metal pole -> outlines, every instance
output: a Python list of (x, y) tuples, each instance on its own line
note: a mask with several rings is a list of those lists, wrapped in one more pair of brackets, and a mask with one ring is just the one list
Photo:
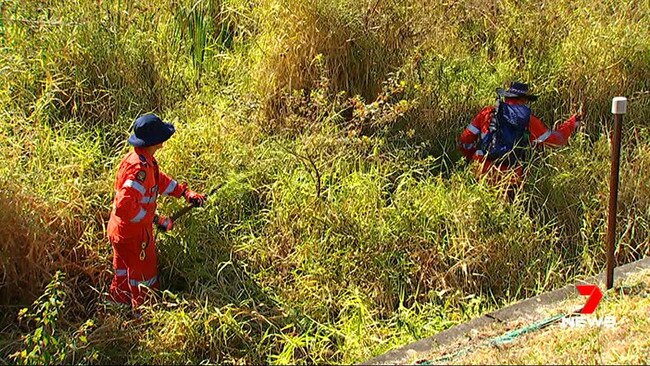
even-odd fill
[(614, 281), (615, 253), (616, 227), (618, 186), (619, 182), (620, 155), (622, 124), (623, 116), (626, 112), (627, 106), (627, 99), (624, 97), (615, 97), (612, 101), (612, 112), (614, 115), (614, 127), (611, 145), (610, 191), (608, 217), (607, 246), (607, 274), (606, 283), (607, 289), (612, 289)]

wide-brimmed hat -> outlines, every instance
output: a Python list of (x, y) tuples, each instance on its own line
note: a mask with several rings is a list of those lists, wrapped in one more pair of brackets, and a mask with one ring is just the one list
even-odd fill
[(512, 82), (507, 90), (500, 88), (496, 89), (497, 94), (503, 97), (518, 98), (526, 98), (532, 101), (537, 100), (538, 96), (531, 94), (529, 90), (529, 86), (527, 84), (518, 82)]
[(170, 123), (163, 122), (159, 117), (154, 114), (146, 114), (139, 117), (135, 120), (133, 129), (134, 133), (128, 138), (128, 143), (136, 147), (144, 147), (156, 145), (166, 141), (174, 134), (175, 130), (174, 126)]

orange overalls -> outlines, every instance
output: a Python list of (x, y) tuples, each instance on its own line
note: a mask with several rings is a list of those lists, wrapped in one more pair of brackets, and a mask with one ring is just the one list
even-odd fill
[(114, 301), (131, 305), (135, 309), (145, 301), (148, 288), (157, 289), (159, 285), (157, 274), (157, 258), (155, 240), (153, 233), (153, 218), (156, 211), (156, 200), (159, 194), (165, 196), (181, 197), (186, 188), (186, 184), (180, 184), (160, 171), (156, 159), (141, 148), (136, 148), (121, 160), (114, 186), (115, 196), (107, 229), (108, 237), (114, 250), (113, 266), (115, 271), (110, 291)]
[[(460, 137), (460, 144), (459, 148), (462, 154), (469, 159), (480, 163), (480, 176), (487, 176), (495, 183), (512, 173), (510, 184), (516, 186), (521, 184), (523, 176), (523, 168), (521, 165), (513, 166), (509, 166), (505, 164), (496, 164), (490, 161), (485, 158), (485, 152), (479, 149), (477, 145), (478, 141), (489, 132), (491, 114), (495, 106), (488, 106), (479, 113), (462, 133)], [(529, 124), (530, 140), (531, 146), (536, 146), (540, 145), (553, 147), (565, 145), (572, 134), (578, 126), (576, 115), (574, 115), (560, 125), (556, 131), (549, 130), (539, 118), (531, 114)], [(519, 104), (525, 102), (512, 98), (506, 98), (505, 103), (514, 104)]]

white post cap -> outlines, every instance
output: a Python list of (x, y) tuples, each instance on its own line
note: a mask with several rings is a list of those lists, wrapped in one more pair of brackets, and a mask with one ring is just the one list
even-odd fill
[(614, 97), (612, 100), (612, 114), (625, 114), (627, 109), (627, 98), (625, 97)]

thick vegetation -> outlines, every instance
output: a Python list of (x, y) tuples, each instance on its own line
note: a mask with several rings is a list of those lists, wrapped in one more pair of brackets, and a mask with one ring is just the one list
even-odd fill
[[(650, 9), (647, 2), (606, 0), (484, 1), (282, 0), (72, 1), (0, 0), (0, 233), (1, 360), (9, 362), (249, 363), (356, 362), (454, 325), (495, 306), (547, 290), (602, 268), (608, 190), (610, 97), (624, 94), (632, 99), (625, 120), (617, 258), (622, 263), (648, 254), (650, 225), (650, 132), (646, 117), (650, 112)], [(127, 150), (126, 140), (133, 118), (151, 110), (176, 125), (178, 131), (157, 157), (166, 172), (202, 191), (226, 183), (206, 207), (179, 221), (173, 233), (157, 236), (163, 287), (158, 304), (148, 309), (139, 323), (131, 324), (128, 313), (108, 307), (100, 300), (111, 279), (110, 248), (105, 235), (116, 165)], [(529, 82), (540, 96), (532, 109), (550, 126), (585, 105), (587, 120), (566, 149), (532, 152), (524, 188), (510, 205), (499, 190), (477, 180), (455, 149), (457, 136), (480, 107), (494, 102), (494, 89), (514, 80)], [(182, 203), (162, 200), (159, 210), (168, 214)], [(18, 309), (36, 302), (18, 318)]]

